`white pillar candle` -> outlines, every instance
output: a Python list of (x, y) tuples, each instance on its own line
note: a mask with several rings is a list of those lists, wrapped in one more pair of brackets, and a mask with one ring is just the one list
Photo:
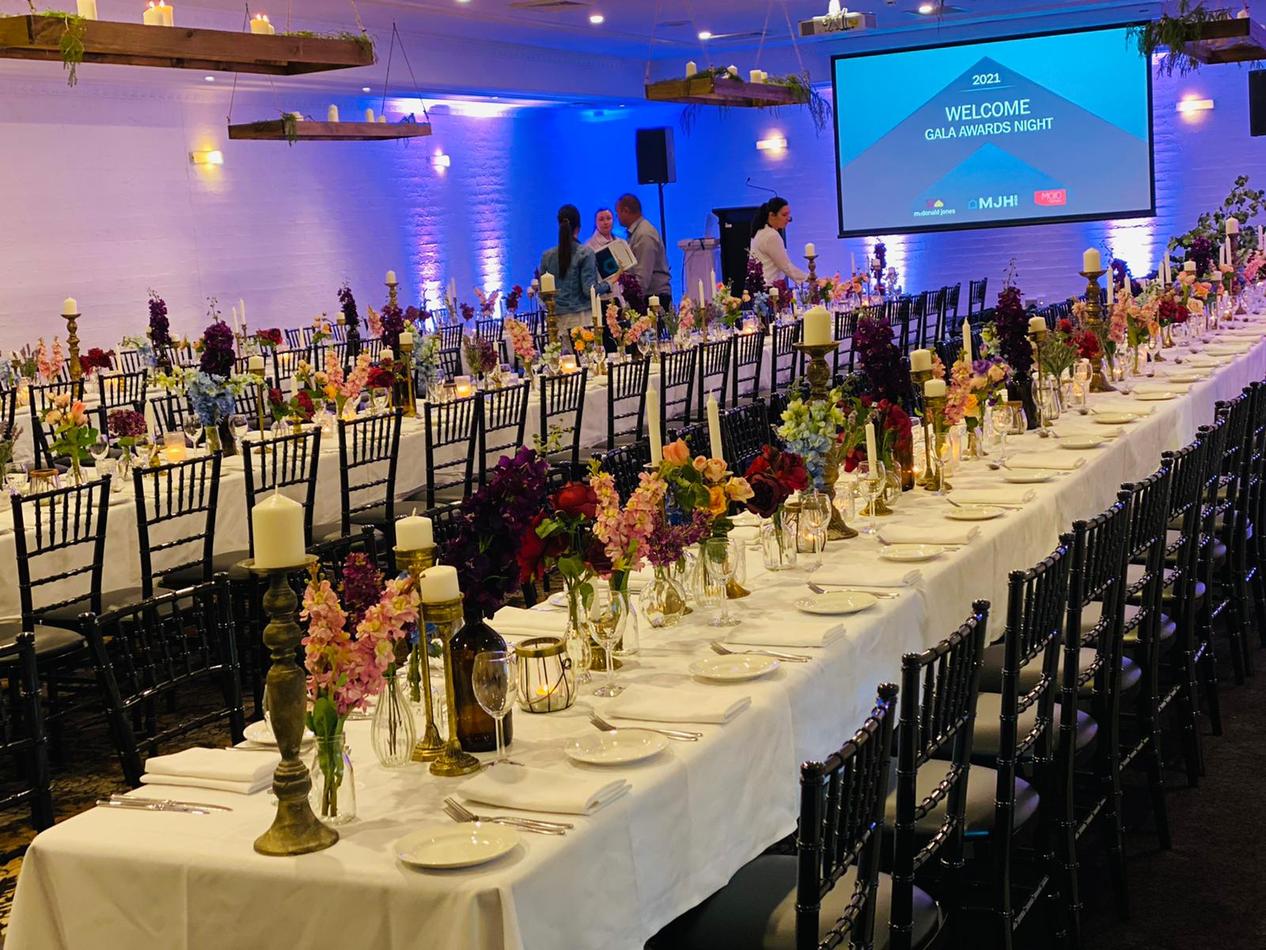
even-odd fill
[(758, 69), (751, 69), (749, 72), (749, 81), (753, 83), (757, 83), (761, 82), (761, 71)]
[(851, 275), (855, 275), (857, 272), (855, 256), (855, 252), (850, 252), (850, 269)]
[(265, 368), (265, 361), (263, 356), (259, 354), (253, 354), (248, 359), (248, 369), (249, 373), (258, 377), (263, 375)]
[(865, 432), (867, 459), (872, 463), (879, 461), (877, 446), (876, 431), (873, 421), (867, 421), (865, 428)]
[(1087, 248), (1083, 253), (1083, 272), (1097, 271), (1102, 269), (1100, 252), (1095, 248)]
[(274, 29), (271, 25), (266, 14), (260, 13), (253, 16), (250, 23), (251, 32), (254, 34), (269, 35), (274, 33)]
[(700, 278), (698, 282), (698, 296), (699, 304), (702, 309), (706, 304), (703, 282)]
[(327, 109), (327, 121), (333, 123), (339, 122), (339, 111), (338, 106), (334, 104), (330, 104)]
[(73, 315), (78, 314), (78, 305), (76, 299), (72, 297), (69, 297), (64, 300), (62, 312), (63, 315)]
[(650, 447), (650, 460), (652, 465), (658, 467), (662, 461), (662, 450), (663, 442), (660, 424), (660, 402), (658, 390), (654, 388), (648, 388), (645, 403), (645, 417)]
[(769, 296), (776, 302), (780, 294), (778, 286), (773, 286), (769, 288)]
[(396, 548), (405, 551), (415, 551), (434, 546), (432, 519), (424, 516), (418, 516), (415, 509), (409, 516), (399, 519), (395, 524)]
[(378, 116), (377, 122), (380, 124), (384, 124), (387, 122), (387, 118), (384, 113)]
[(389, 361), (394, 360), (394, 353), (392, 349), (388, 347), (382, 347), (380, 354), (380, 361)]
[(413, 335), (411, 331), (405, 330), (400, 333), (399, 338), (399, 344), (402, 349), (413, 346)]
[(1266, 227), (1259, 225), (1258, 230), (1258, 239), (1257, 248), (1259, 252), (1266, 251)]
[(714, 296), (717, 286), (717, 282), (715, 270), (710, 270), (710, 286)]
[(685, 73), (687, 77), (693, 77), (697, 75), (698, 71), (697, 63), (694, 61), (688, 61), (685, 68)]
[(239, 312), (241, 319), (243, 322), (243, 326), (245, 329), (246, 313), (245, 305), (243, 299), (239, 298)]
[(1048, 331), (1048, 327), (1046, 321), (1043, 317), (1038, 316), (1030, 317), (1029, 324), (1029, 334), (1040, 334)]
[(810, 242), (805, 244), (804, 251), (804, 256), (807, 258), (811, 258), (816, 257), (816, 248), (814, 243)]
[(302, 505), (274, 490), (271, 495), (255, 505), (251, 513), (255, 567), (271, 569), (295, 567), (303, 564), (306, 556), (304, 529), (304, 510)]
[(1195, 273), (1196, 269), (1196, 265), (1194, 261), (1190, 260), (1186, 260), (1183, 265), (1183, 271), (1187, 273)]
[(803, 314), (802, 341), (808, 345), (821, 345), (833, 343), (830, 313), (823, 307), (819, 305), (808, 310)]
[(1107, 295), (1106, 293), (1108, 307), (1112, 306), (1114, 302), (1115, 287), (1114, 272), (1110, 267), (1107, 276)]
[(96, 0), (77, 0), (77, 12), (80, 17), (90, 20), (94, 20), (98, 19)]
[(1240, 224), (1237, 217), (1232, 216), (1228, 216), (1225, 221), (1225, 233), (1228, 235), (1235, 235), (1239, 233), (1240, 228)]
[(946, 382), (942, 379), (933, 378), (926, 381), (924, 385), (924, 394), (925, 398), (937, 398), (946, 396)]
[(170, 27), (174, 26), (174, 7), (163, 0), (159, 0), (157, 8), (161, 14), (164, 26)]
[(335, 316), (336, 324), (343, 327), (346, 323), (346, 319), (344, 314), (341, 312)]
[(596, 290), (596, 286), (590, 285), (591, 303), (591, 311), (594, 321), (600, 324), (601, 320), (601, 309), (598, 295)]
[(969, 367), (973, 360), (972, 347), (972, 337), (970, 324), (969, 320), (965, 319), (962, 324), (961, 330), (963, 343), (963, 355)]
[(419, 595), (423, 604), (442, 603), (458, 599), (461, 595), (456, 568), (448, 565), (437, 565), (423, 571), (419, 578)]
[[(548, 271), (541, 274), (540, 281), (540, 289), (542, 293), (552, 293), (556, 291), (556, 283), (554, 275)], [(449, 298), (455, 301), (455, 296)]]
[(918, 349), (911, 352), (910, 359), (911, 370), (917, 372), (930, 371), (932, 366), (932, 355), (930, 350), (926, 349)]
[(653, 295), (648, 298), (648, 308), (658, 308), (660, 305), (660, 299), (657, 295)]
[(371, 108), (365, 108), (365, 121), (369, 123), (373, 123), (375, 121), (374, 116), (374, 110)]
[(1230, 239), (1229, 236), (1224, 238), (1224, 249), (1225, 259), (1224, 263), (1228, 265), (1232, 264), (1233, 258)]
[(722, 439), (719, 415), (719, 405), (714, 393), (709, 395), (706, 404), (706, 414), (709, 434), (711, 457), (723, 459)]
[(151, 0), (146, 9), (143, 10), (143, 25), (164, 26), (164, 20), (162, 13), (157, 8), (156, 4)]

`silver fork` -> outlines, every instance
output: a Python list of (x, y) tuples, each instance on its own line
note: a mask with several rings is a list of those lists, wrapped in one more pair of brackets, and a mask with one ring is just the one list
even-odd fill
[[(697, 741), (702, 737), (702, 733), (682, 730), (661, 729), (648, 726), (639, 725), (630, 728), (641, 729), (663, 735), (668, 738), (684, 741)], [(602, 731), (618, 731), (618, 727), (602, 718), (595, 712), (590, 712), (589, 717), (591, 724)]]
[(751, 655), (766, 656), (781, 660), (793, 662), (809, 662), (810, 658), (806, 656), (764, 649), (750, 649), (738, 650), (732, 649), (717, 641), (713, 641), (710, 645), (713, 651), (720, 655)]
[[(880, 599), (897, 599), (900, 595), (896, 593), (865, 590), (841, 587), (836, 589), (845, 592), (851, 592), (868, 593)], [(826, 594), (828, 590), (812, 582), (807, 582), (807, 587), (816, 594)]]
[(571, 824), (511, 816), (479, 816), (463, 806), (455, 798), (444, 798), (444, 807), (447, 814), (457, 822), (492, 822), (539, 833), (562, 836), (575, 826)]

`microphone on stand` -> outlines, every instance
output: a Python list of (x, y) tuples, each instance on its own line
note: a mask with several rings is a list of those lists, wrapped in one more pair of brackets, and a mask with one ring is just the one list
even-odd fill
[(747, 186), (757, 190), (765, 191), (773, 195), (777, 195), (777, 192), (773, 189), (763, 186), (758, 185), (753, 183), (750, 176), (746, 180)]

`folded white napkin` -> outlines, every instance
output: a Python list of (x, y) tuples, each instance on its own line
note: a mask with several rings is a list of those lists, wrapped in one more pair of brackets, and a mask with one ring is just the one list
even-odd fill
[(987, 488), (969, 489), (953, 489), (948, 496), (960, 504), (985, 505), (1022, 505), (1031, 501), (1036, 497), (1036, 490), (1029, 488), (1002, 486), (996, 486)]
[(921, 524), (883, 526), (876, 535), (881, 544), (917, 544), (962, 545), (970, 543), (981, 533), (978, 525), (947, 524), (930, 522)]
[(567, 612), (556, 610), (531, 610), (510, 606), (505, 606), (498, 610), (490, 622), (490, 626), (499, 633), (504, 635), (525, 637), (548, 636), (563, 636), (567, 625)]
[(605, 706), (605, 714), (616, 718), (663, 722), (690, 723), (727, 723), (750, 705), (750, 696), (734, 698), (721, 691), (705, 691), (675, 688), (666, 688), (637, 684), (629, 687)]
[(1157, 383), (1147, 383), (1136, 386), (1133, 391), (1135, 393), (1151, 393), (1162, 392), (1185, 393), (1189, 391), (1190, 387), (1190, 383), (1171, 382), (1169, 383), (1159, 382)]
[(730, 537), (741, 542), (748, 543), (758, 541), (760, 536), (760, 528), (757, 526), (744, 525), (734, 527), (730, 533)]
[(744, 510), (735, 515), (732, 519), (735, 526), (749, 527), (754, 526), (758, 527), (761, 521), (759, 516), (749, 511)]
[(1086, 457), (1067, 452), (1031, 452), (1014, 456), (1007, 459), (1006, 466), (1015, 469), (1049, 469), (1063, 471), (1074, 471), (1086, 465)]
[(1226, 356), (1239, 355), (1245, 353), (1252, 348), (1250, 344), (1243, 344), (1237, 345), (1229, 343), (1218, 345), (1212, 345), (1206, 348), (1203, 352), (1210, 356)]
[(784, 616), (778, 618), (776, 623), (751, 621), (734, 628), (725, 641), (731, 644), (776, 647), (823, 647), (842, 637), (846, 630), (839, 622), (792, 619)]
[(566, 771), (548, 770), (508, 764), (499, 764), (495, 768), (485, 769), (458, 787), (457, 791), (468, 801), (507, 808), (566, 814), (590, 815), (627, 792), (630, 786), (623, 778), (607, 779), (605, 775)]
[(919, 569), (908, 569), (898, 564), (887, 562), (868, 562), (864, 566), (833, 563), (824, 560), (823, 565), (812, 574), (812, 581), (821, 586), (845, 586), (858, 585), (863, 587), (894, 588), (902, 588), (916, 585), (921, 579), (922, 575)]
[(153, 757), (146, 761), (146, 772), (142, 777), (142, 782), (147, 784), (180, 785), (224, 790), (249, 794), (267, 787), (271, 783), (274, 770), (282, 758), (275, 750), (243, 751), (223, 749), (191, 748), (177, 753)]

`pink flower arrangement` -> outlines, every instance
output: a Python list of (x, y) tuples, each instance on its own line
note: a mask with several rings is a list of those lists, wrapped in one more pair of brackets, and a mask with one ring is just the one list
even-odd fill
[(1246, 280), (1251, 281), (1256, 280), (1258, 274), (1266, 263), (1266, 256), (1262, 253), (1258, 253), (1253, 255), (1245, 265), (1244, 275)]
[(625, 575), (642, 567), (652, 534), (656, 526), (656, 514), (662, 510), (667, 484), (657, 472), (643, 472), (639, 477), (639, 485), (630, 496), (623, 508), (612, 475), (599, 471), (590, 481), (598, 502), (593, 533), (604, 545), (605, 552), (612, 564), (612, 574)]
[(537, 356), (535, 342), (530, 328), (524, 322), (508, 317), (504, 323), (513, 353), (525, 366), (533, 362)]
[(644, 335), (656, 331), (657, 322), (652, 315), (645, 315), (637, 319), (624, 334), (624, 342), (626, 346), (639, 344)]
[(689, 331), (695, 327), (695, 312), (694, 305), (689, 298), (684, 298), (679, 305), (678, 314), (679, 318), (678, 325), (679, 331)]
[(482, 315), (489, 318), (495, 314), (496, 302), (499, 294), (499, 290), (494, 290), (490, 292), (486, 292), (480, 288), (475, 288), (474, 292), (480, 303), (480, 310)]
[(54, 336), (51, 354), (42, 336), (38, 342), (36, 357), (37, 371), (41, 380), (46, 383), (56, 380), (60, 375), (64, 366), (64, 356), (60, 339)]
[(605, 313), (606, 326), (614, 339), (619, 340), (624, 332), (619, 320), (620, 311), (618, 305), (614, 303), (609, 303), (606, 308)]
[(371, 337), (376, 338), (381, 338), (383, 331), (383, 326), (380, 314), (370, 305), (367, 309), (366, 318)]

